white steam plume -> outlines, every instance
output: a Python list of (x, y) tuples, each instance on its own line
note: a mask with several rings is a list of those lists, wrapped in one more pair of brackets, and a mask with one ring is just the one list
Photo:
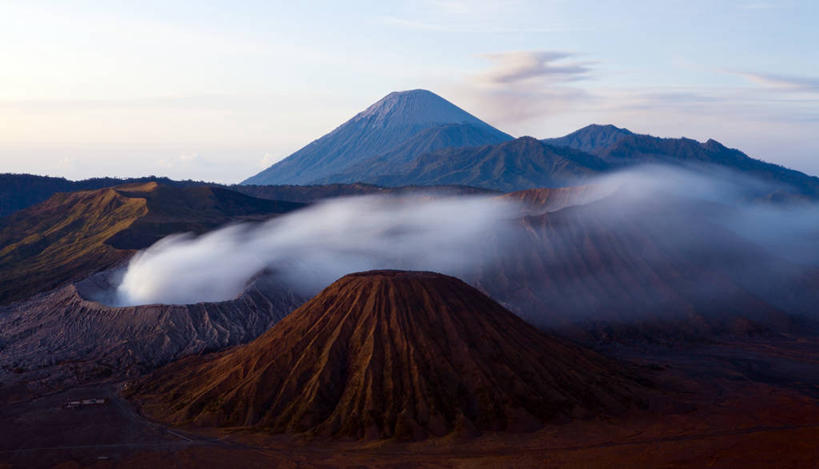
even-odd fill
[(512, 201), (489, 197), (418, 197), (365, 196), (330, 200), (259, 225), (234, 225), (197, 237), (187, 234), (169, 236), (134, 257), (130, 263), (117, 290), (117, 302), (120, 306), (158, 303), (173, 304), (220, 301), (235, 298), (255, 275), (267, 269), (273, 271), (288, 283), (311, 294), (347, 273), (378, 268), (423, 269), (459, 275), (477, 263), (490, 261), (496, 252), (486, 252), (487, 239), (500, 240), (508, 226), (504, 221), (513, 218), (521, 212)]

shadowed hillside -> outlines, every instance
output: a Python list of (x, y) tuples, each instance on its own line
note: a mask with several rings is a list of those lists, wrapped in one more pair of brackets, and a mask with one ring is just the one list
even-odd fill
[(521, 228), (513, 241), (497, 240), (499, 246), (507, 246), (504, 255), (464, 278), (530, 322), (542, 327), (582, 329), (597, 341), (637, 341), (670, 342), (727, 334), (748, 335), (794, 330), (793, 316), (814, 317), (819, 273), (815, 267), (793, 264), (720, 222), (736, 215), (734, 207), (660, 194), (647, 199), (633, 195), (628, 188), (603, 196), (592, 187), (532, 190), (503, 195), (529, 203), (530, 213), (520, 219)]

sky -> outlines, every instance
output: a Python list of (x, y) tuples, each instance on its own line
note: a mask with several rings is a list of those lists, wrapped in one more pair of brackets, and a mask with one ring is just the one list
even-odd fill
[(232, 183), (243, 180), (325, 134), (391, 91), (425, 87), (513, 136), (556, 137), (592, 123), (611, 124), (663, 137), (713, 138), (756, 157), (817, 175), (819, 166), (819, 2), (811, 0), (650, 0), (554, 0), (487, 2), (448, 0), (397, 2), (358, 0), (318, 2), (238, 1), (0, 0), (0, 172), (34, 173), (71, 178), (154, 175)]

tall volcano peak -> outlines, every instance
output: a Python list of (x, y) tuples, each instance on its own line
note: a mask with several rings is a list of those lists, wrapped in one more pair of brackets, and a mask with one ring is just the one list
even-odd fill
[(373, 104), (353, 118), (353, 121), (369, 120), (370, 125), (385, 126), (393, 126), (427, 124), (455, 124), (466, 123), (482, 127), (489, 127), (484, 122), (431, 91), (420, 89), (392, 92)]
[(355, 165), (389, 152), (421, 133), (437, 127), (456, 124), (473, 127), (476, 135), (467, 141), (472, 145), (482, 145), (506, 141), (513, 137), (494, 128), (431, 91), (417, 89), (390, 93), (329, 133), (309, 144), (276, 164), (243, 182), (245, 184), (310, 184), (320, 182), (342, 182), (333, 178)]

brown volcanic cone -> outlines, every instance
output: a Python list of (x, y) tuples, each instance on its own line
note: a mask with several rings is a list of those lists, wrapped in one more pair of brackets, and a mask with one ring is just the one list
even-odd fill
[(302, 432), (331, 436), (420, 438), (429, 435), (442, 435), (455, 430), (516, 430), (534, 427), (541, 421), (623, 409), (639, 386), (619, 372), (614, 364), (591, 352), (546, 336), (478, 291), (455, 278), (428, 272), (374, 271), (344, 276), (251, 343), (207, 359), (197, 357), (168, 365), (135, 388), (149, 415), (177, 423), (230, 426), (251, 426), (277, 432)]

